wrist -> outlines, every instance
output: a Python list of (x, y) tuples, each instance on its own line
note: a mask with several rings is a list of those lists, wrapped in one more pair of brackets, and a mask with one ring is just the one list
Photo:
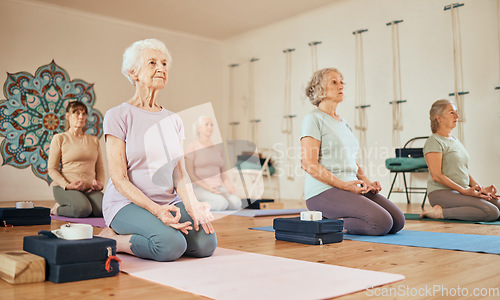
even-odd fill
[(347, 190), (347, 182), (341, 181), (341, 182), (338, 187), (339, 189), (343, 190)]
[(153, 203), (146, 208), (149, 211), (158, 218), (160, 219), (161, 213), (161, 205), (155, 204), (157, 203), (151, 202)]

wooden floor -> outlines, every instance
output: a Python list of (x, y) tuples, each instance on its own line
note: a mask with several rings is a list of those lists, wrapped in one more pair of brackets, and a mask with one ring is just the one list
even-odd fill
[[(378, 271), (402, 274), (406, 276), (406, 280), (383, 287), (418, 293), (424, 293), (424, 288), (433, 289), (435, 285), (450, 289), (468, 289), (469, 297), (475, 288), (482, 289), (500, 288), (500, 255), (388, 245), (345, 240), (341, 243), (318, 246), (312, 246), (275, 240), (273, 233), (247, 229), (251, 227), (272, 225), (273, 217), (259, 217), (253, 218), (233, 216), (228, 216), (213, 222), (218, 236), (218, 246), (243, 251), (321, 263)], [(117, 277), (58, 284), (48, 282), (18, 285), (12, 285), (0, 279), (0, 299), (144, 299), (198, 299), (202, 297), (157, 284), (122, 273)], [(492, 235), (500, 235), (500, 226), (419, 221), (408, 221), (404, 229), (427, 231)], [(21, 226), (10, 228), (0, 227), (0, 251), (22, 249), (22, 236), (35, 235), (41, 230), (53, 230), (65, 223), (61, 221), (53, 221), (51, 225), (37, 226)], [(363, 291), (340, 298), (344, 299), (361, 299), (380, 298)], [(401, 203), (400, 208), (405, 212), (416, 213), (420, 212), (419, 204), (407, 205)], [(51, 207), (52, 202), (36, 202), (37, 206)], [(422, 294), (411, 299), (433, 298)], [(15, 206), (15, 204), (2, 202), (1, 207)], [(406, 298), (394, 294), (392, 299)], [(477, 299), (486, 299), (495, 297), (473, 297)], [(98, 234), (101, 229), (96, 228), (93, 233)]]

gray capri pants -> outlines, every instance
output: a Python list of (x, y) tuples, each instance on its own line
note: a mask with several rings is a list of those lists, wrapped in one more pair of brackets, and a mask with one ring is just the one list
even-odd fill
[[(165, 224), (159, 219), (147, 210), (135, 204), (131, 203), (120, 209), (111, 222), (110, 227), (117, 233), (121, 235), (132, 235), (130, 239), (131, 249), (135, 256), (158, 261), (175, 261), (183, 255), (195, 257), (207, 257), (212, 255), (217, 246), (217, 241), (216, 234), (206, 234), (200, 225), (199, 231), (191, 230), (189, 230), (187, 235)], [(180, 222), (193, 221), (186, 211), (184, 204), (181, 202), (174, 205), (180, 209), (181, 217)]]
[(443, 215), (444, 219), (454, 219), (468, 221), (478, 221), (489, 222), (499, 219), (500, 213), (500, 200), (491, 200), (491, 202), (483, 199), (471, 196), (463, 195), (457, 191), (449, 189), (444, 189), (440, 190), (435, 190), (428, 195), (431, 206), (440, 205), (443, 209)]
[(404, 215), (400, 209), (385, 197), (379, 194), (375, 194), (370, 192), (363, 195), (357, 194), (333, 187), (317, 195), (307, 199), (306, 204), (308, 209), (322, 212), (323, 217), (330, 219), (344, 218), (344, 228), (348, 234), (367, 235), (381, 235), (397, 233), (404, 227), (405, 221)]
[(59, 186), (53, 186), (53, 192), (55, 200), (60, 206), (57, 209), (57, 215), (61, 216), (77, 218), (92, 217), (102, 217), (102, 209), (103, 193), (100, 191), (93, 191), (89, 193), (85, 193), (75, 190), (65, 190)]

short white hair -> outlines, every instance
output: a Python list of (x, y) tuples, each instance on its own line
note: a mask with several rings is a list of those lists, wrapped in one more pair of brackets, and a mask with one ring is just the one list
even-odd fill
[(164, 43), (156, 39), (143, 39), (135, 42), (124, 51), (123, 58), (122, 67), (121, 71), (130, 82), (135, 86), (135, 82), (129, 77), (129, 72), (133, 70), (136, 71), (140, 69), (141, 59), (141, 54), (142, 50), (147, 49), (152, 49), (161, 51), (166, 56), (167, 60), (167, 70), (170, 69), (172, 62), (172, 58), (169, 51)]
[(198, 127), (199, 127), (203, 124), (203, 120), (206, 119), (208, 119), (212, 121), (213, 122), (212, 118), (208, 116), (204, 115), (200, 115), (196, 122), (193, 125), (193, 132), (195, 137), (199, 138), (199, 136)]

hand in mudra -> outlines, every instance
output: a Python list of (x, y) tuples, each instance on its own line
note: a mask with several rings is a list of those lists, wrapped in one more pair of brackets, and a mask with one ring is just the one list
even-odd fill
[[(182, 222), (184, 223), (179, 223), (181, 216), (180, 209), (174, 205), (162, 205), (156, 215), (163, 223), (180, 231), (185, 234), (188, 234), (188, 230), (192, 230), (193, 228), (190, 221)], [(171, 213), (175, 211), (175, 216)]]
[(79, 180), (72, 182), (67, 185), (66, 185), (65, 189), (68, 190), (74, 190), (83, 191), (84, 189), (84, 184), (82, 180), (80, 178)]

